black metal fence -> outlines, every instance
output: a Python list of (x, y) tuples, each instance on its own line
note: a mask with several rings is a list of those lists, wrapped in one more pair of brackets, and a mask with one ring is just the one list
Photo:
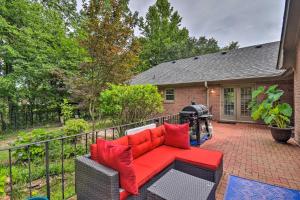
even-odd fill
[[(128, 124), (104, 129), (93, 132), (74, 135), (57, 138), (4, 149), (0, 149), (0, 152), (2, 156), (6, 154), (8, 158), (8, 162), (0, 164), (0, 170), (3, 170), (7, 176), (7, 183), (5, 189), (8, 196), (12, 199), (22, 199), (38, 195), (41, 196), (46, 196), (50, 199), (67, 199), (75, 195), (74, 174), (74, 158), (77, 156), (89, 153), (89, 145), (96, 142), (96, 138), (114, 139), (123, 135), (125, 135), (125, 130), (153, 123), (160, 125), (167, 121), (170, 123), (179, 123), (179, 115), (177, 114), (147, 120), (145, 121)], [(36, 152), (41, 153), (42, 157), (31, 156)], [(21, 162), (14, 158), (21, 155), (23, 158), (22, 162)]]

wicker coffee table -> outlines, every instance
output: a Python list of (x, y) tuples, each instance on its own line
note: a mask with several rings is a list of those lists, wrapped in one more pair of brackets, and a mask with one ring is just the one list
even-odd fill
[(215, 199), (215, 194), (213, 194), (213, 190), (215, 183), (181, 172), (174, 169), (169, 170), (166, 174), (153, 184), (147, 189), (147, 199), (150, 200), (207, 200), (211, 200)]

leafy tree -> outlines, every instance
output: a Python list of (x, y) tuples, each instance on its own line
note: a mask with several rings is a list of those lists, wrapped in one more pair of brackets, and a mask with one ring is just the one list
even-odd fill
[(100, 92), (104, 90), (108, 83), (122, 83), (131, 77), (131, 68), (135, 66), (138, 62), (138, 56), (139, 46), (134, 34), (133, 29), (136, 23), (137, 14), (133, 14), (128, 7), (128, 0), (91, 0), (89, 3), (84, 5), (84, 11), (87, 18), (86, 22), (84, 23), (83, 30), (86, 30), (85, 38), (82, 43), (89, 53), (90, 59), (81, 66), (77, 75), (72, 80), (70, 85), (75, 98), (88, 108), (93, 124), (93, 129), (94, 131), (96, 110), (99, 105), (98, 99)]
[(239, 46), (238, 42), (231, 41), (233, 42), (230, 42), (227, 46), (223, 47), (223, 50), (227, 50), (225, 51), (237, 49), (239, 48)]
[(73, 114), (74, 107), (71, 105), (69, 103), (68, 99), (63, 99), (63, 103), (61, 105), (61, 111), (64, 122), (65, 122), (70, 119), (72, 118)]
[(132, 122), (142, 121), (153, 116), (154, 116), (163, 111), (162, 103), (163, 99), (156, 86), (148, 85), (111, 85), (110, 88), (101, 93), (100, 98), (100, 103), (101, 113), (108, 117), (112, 120), (115, 125), (131, 123)]
[(77, 1), (75, 0), (33, 0), (33, 1), (41, 3), (46, 9), (51, 9), (56, 11), (60, 13), (60, 15), (64, 20), (67, 27), (72, 29), (79, 21), (80, 19), (80, 15), (77, 10)]
[(222, 48), (218, 45), (218, 41), (214, 38), (207, 38), (203, 36), (198, 39), (194, 37), (189, 37), (189, 31), (185, 28), (181, 28), (181, 23), (182, 19), (177, 11), (174, 11), (174, 9), (167, 0), (157, 0), (155, 4), (149, 8), (145, 18), (140, 18), (140, 28), (142, 32), (142, 36), (140, 39), (142, 46), (142, 50), (140, 54), (140, 64), (135, 68), (135, 72), (138, 73), (146, 70), (151, 67), (166, 61), (174, 60), (184, 58), (211, 53), (217, 52), (223, 49), (225, 50), (229, 50), (238, 48), (238, 42), (232, 42), (226, 47)]
[[(34, 122), (34, 113), (38, 117), (50, 110), (59, 111), (59, 105), (63, 98), (68, 95), (65, 89), (64, 78), (65, 74), (76, 71), (79, 64), (83, 60), (85, 53), (84, 49), (80, 47), (75, 34), (69, 36), (64, 19), (60, 13), (53, 9), (49, 8), (45, 8), (42, 4), (28, 0), (16, 0), (12, 1), (6, 0), (0, 0), (0, 55), (4, 61), (4, 65), (1, 69), (0, 83), (5, 83), (0, 86), (1, 93), (0, 97), (2, 104), (5, 108), (0, 113), (5, 113), (4, 110), (8, 110), (9, 127), (13, 124), (15, 129), (21, 121), (18, 115), (21, 111), (26, 113), (24, 119), (30, 121), (32, 126)], [(2, 120), (2, 127), (6, 126), (5, 120)]]
[(189, 39), (185, 45), (186, 46), (181, 47), (183, 52), (182, 57), (183, 58), (189, 57), (206, 54), (213, 53), (220, 51), (220, 45), (219, 47), (218, 42), (216, 39), (212, 38), (207, 39), (205, 36), (203, 36), (198, 39), (197, 39), (194, 37), (189, 38)]
[(181, 22), (182, 19), (177, 11), (176, 12), (167, 0), (157, 0), (155, 4), (149, 7), (148, 12), (146, 15), (145, 19), (141, 18), (140, 21), (140, 28), (141, 28), (143, 37), (140, 39), (143, 46), (143, 49), (140, 56), (142, 62), (137, 70), (138, 71), (143, 71), (148, 69), (152, 66), (156, 65), (162, 62), (175, 59), (182, 57), (181, 47), (185, 45), (189, 38), (188, 34), (188, 30), (185, 28), (180, 28)]

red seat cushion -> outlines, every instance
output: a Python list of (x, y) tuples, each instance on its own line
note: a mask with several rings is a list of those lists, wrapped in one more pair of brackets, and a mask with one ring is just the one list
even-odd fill
[(184, 151), (184, 149), (175, 148), (169, 146), (163, 145), (156, 148), (149, 152), (134, 160), (134, 163), (136, 163), (146, 167), (153, 170), (154, 174), (155, 175), (159, 173), (167, 167), (173, 162), (174, 162), (176, 155), (180, 153), (182, 151)]
[(121, 137), (117, 139), (110, 141), (114, 144), (128, 146), (128, 136), (125, 136)]
[(223, 156), (223, 153), (218, 151), (207, 150), (199, 148), (193, 147), (191, 149), (183, 151), (178, 154), (177, 153), (176, 159), (185, 162), (204, 168), (209, 169), (214, 171), (215, 170), (220, 166)]
[(136, 161), (135, 159), (133, 162), (133, 167), (135, 171), (136, 175), (136, 181), (139, 188), (150, 180), (155, 174), (154, 170), (138, 163), (134, 161)]
[(135, 159), (152, 149), (151, 134), (149, 129), (142, 131), (133, 135), (130, 135), (128, 136), (128, 140), (129, 146), (133, 147), (132, 148), (132, 152), (134, 160)]
[(109, 167), (118, 171), (119, 173), (119, 178), (121, 187), (131, 194), (138, 194), (138, 186), (137, 184), (135, 170), (132, 163), (133, 159), (132, 154), (131, 147), (122, 145), (118, 145), (111, 143), (113, 142), (102, 140), (104, 139), (97, 139), (97, 145), (98, 159), (99, 163)]
[(164, 144), (167, 145), (175, 147), (184, 149), (188, 149), (190, 148), (189, 133), (189, 125), (188, 123), (182, 124), (171, 124), (165, 123), (164, 126), (166, 130), (165, 136), (165, 140)]
[(151, 134), (152, 148), (155, 148), (162, 145), (164, 143), (165, 135), (165, 130), (164, 125), (162, 125), (153, 129), (150, 129)]

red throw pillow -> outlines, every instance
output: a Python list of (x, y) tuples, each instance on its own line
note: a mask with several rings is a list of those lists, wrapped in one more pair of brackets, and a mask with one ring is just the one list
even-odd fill
[(151, 134), (149, 129), (142, 131), (133, 135), (128, 135), (128, 140), (129, 146), (133, 147), (132, 148), (132, 152), (134, 160), (135, 159), (147, 152), (151, 150), (152, 150)]
[(166, 132), (165, 136), (165, 140), (164, 144), (166, 145), (184, 149), (188, 149), (190, 148), (189, 133), (189, 125), (188, 123), (182, 124), (172, 124), (164, 123), (164, 125)]
[(138, 186), (136, 180), (136, 176), (132, 163), (133, 160), (131, 148), (130, 146), (118, 145), (111, 143), (113, 142), (103, 140), (103, 139), (98, 138), (100, 139), (97, 139), (97, 145), (98, 157), (99, 163), (109, 167), (119, 172), (119, 178), (121, 187), (128, 192), (135, 195), (138, 194)]
[(114, 144), (128, 146), (128, 136), (125, 136), (121, 137), (117, 139), (110, 141)]
[(153, 149), (163, 144), (164, 143), (165, 135), (165, 129), (164, 125), (162, 125), (153, 129), (150, 129), (151, 133), (152, 147)]
[(97, 144), (91, 144), (90, 147), (90, 151), (91, 159), (95, 161), (99, 162), (98, 160), (98, 156), (97, 153), (98, 155), (97, 150)]

